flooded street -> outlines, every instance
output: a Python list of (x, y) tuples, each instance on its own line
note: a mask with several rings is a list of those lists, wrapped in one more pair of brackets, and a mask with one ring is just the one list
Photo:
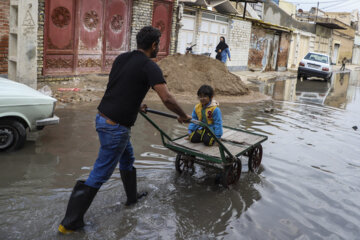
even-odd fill
[[(126, 199), (118, 168), (108, 183), (103, 185), (85, 216), (85, 220), (88, 224), (84, 230), (68, 236), (58, 235), (57, 228), (65, 213), (66, 205), (76, 179), (86, 179), (96, 158), (99, 145), (94, 125), (97, 104), (68, 105), (57, 109), (56, 113), (60, 118), (60, 125), (45, 128), (36, 142), (27, 141), (23, 150), (12, 153), (0, 154), (0, 239), (302, 239), (360, 239), (360, 129), (354, 131), (353, 126), (360, 128), (360, 72), (335, 74), (331, 82), (315, 80), (302, 81), (294, 79), (280, 80), (258, 86), (260, 91), (272, 96), (272, 101), (247, 104), (220, 104), (225, 125), (257, 132), (268, 136), (268, 140), (262, 144), (264, 153), (259, 174), (248, 173), (247, 161), (243, 161), (243, 170), (240, 181), (227, 189), (213, 183), (217, 173), (213, 170), (197, 166), (194, 175), (185, 174), (180, 175), (174, 170), (175, 154), (163, 147), (159, 133), (140, 114), (132, 133), (132, 142), (134, 147), (138, 172), (138, 190), (148, 190), (149, 195), (133, 207), (127, 208), (122, 204)], [(186, 125), (180, 125), (173, 119), (150, 115), (172, 138), (186, 133)], [(154, 109), (167, 111), (159, 102), (149, 102), (148, 106)], [(183, 105), (190, 114), (194, 105)]]

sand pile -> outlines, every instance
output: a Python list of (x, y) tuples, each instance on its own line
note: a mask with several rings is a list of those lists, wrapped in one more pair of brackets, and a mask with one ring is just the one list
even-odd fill
[(158, 64), (162, 70), (168, 86), (171, 91), (176, 93), (197, 91), (200, 86), (204, 84), (207, 84), (213, 87), (217, 95), (245, 95), (249, 93), (249, 90), (239, 77), (229, 72), (226, 66), (221, 62), (206, 56), (189, 54), (185, 55), (180, 54), (176, 54), (167, 57), (158, 62)]

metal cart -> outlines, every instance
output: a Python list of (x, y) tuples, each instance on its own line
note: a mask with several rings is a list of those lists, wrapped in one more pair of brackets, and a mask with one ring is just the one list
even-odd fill
[[(208, 129), (215, 140), (215, 144), (212, 146), (206, 146), (201, 143), (193, 143), (186, 139), (188, 135), (186, 135), (173, 139), (168, 136), (147, 114), (140, 112), (143, 117), (160, 132), (163, 145), (167, 148), (177, 153), (175, 164), (176, 170), (180, 173), (187, 171), (194, 171), (194, 163), (209, 167), (213, 167), (222, 171), (221, 184), (226, 187), (237, 182), (240, 177), (242, 169), (241, 156), (248, 158), (248, 165), (251, 172), (257, 173), (261, 163), (263, 150), (261, 143), (267, 140), (267, 136), (262, 135), (247, 131), (230, 127), (223, 126), (223, 135), (219, 140), (208, 126), (208, 125), (200, 121), (194, 120), (190, 121), (204, 128)], [(146, 112), (177, 119), (177, 116), (148, 108)]]

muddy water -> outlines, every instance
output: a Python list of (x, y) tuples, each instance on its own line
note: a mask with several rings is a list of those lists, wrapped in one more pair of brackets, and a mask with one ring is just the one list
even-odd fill
[[(191, 176), (187, 174), (179, 176), (174, 169), (174, 153), (162, 147), (159, 133), (140, 116), (132, 132), (132, 140), (135, 150), (138, 173), (138, 188), (149, 190), (149, 196), (134, 207), (126, 208), (121, 203), (126, 200), (117, 169), (109, 182), (104, 185), (96, 197), (85, 218), (87, 225), (83, 231), (69, 236), (58, 236), (56, 229), (63, 216), (70, 193), (76, 179), (83, 179), (88, 176), (97, 154), (98, 142), (94, 127), (95, 105), (68, 106), (56, 109), (61, 119), (61, 125), (45, 128), (36, 142), (27, 142), (25, 148), (15, 153), (0, 155), (0, 239), (294, 239), (360, 239), (360, 130), (353, 130), (353, 126), (360, 126), (360, 74), (354, 71), (350, 74), (336, 75), (330, 83), (313, 80), (304, 82), (293, 79), (277, 81), (259, 87), (262, 91), (272, 96), (275, 100), (250, 104), (222, 105), (224, 124), (268, 135), (269, 140), (263, 143), (264, 150), (263, 163), (259, 175), (248, 173), (245, 161), (240, 181), (228, 190), (214, 184), (216, 172), (196, 166), (196, 173)], [(186, 128), (173, 121), (159, 117), (153, 117), (170, 136), (177, 136), (185, 132)], [(158, 103), (148, 103), (153, 109), (166, 110)], [(186, 110), (190, 112), (193, 106), (185, 105)]]

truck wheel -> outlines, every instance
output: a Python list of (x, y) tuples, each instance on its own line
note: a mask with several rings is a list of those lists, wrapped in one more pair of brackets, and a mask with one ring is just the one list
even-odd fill
[(16, 120), (4, 119), (5, 120), (0, 120), (0, 151), (8, 151), (8, 152), (16, 150), (22, 148), (26, 140), (26, 130), (24, 126), (20, 122)]

